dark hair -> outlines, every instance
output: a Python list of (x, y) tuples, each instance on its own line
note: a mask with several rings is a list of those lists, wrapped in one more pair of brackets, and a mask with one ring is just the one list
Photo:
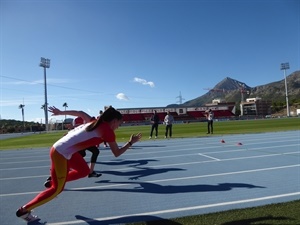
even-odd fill
[(122, 120), (123, 117), (121, 113), (113, 108), (114, 107), (110, 107), (106, 109), (103, 114), (98, 117), (98, 119), (92, 122), (87, 126), (86, 131), (92, 131), (98, 127), (102, 122), (110, 122), (115, 119), (120, 120)]

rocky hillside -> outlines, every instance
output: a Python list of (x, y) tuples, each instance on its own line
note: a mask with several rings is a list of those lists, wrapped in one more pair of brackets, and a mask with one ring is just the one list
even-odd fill
[[(259, 97), (265, 100), (270, 100), (273, 102), (285, 102), (285, 83), (284, 79), (274, 82), (267, 84), (254, 87), (250, 87), (244, 83), (233, 79), (228, 77), (227, 77), (217, 84), (205, 94), (201, 96), (183, 103), (181, 106), (189, 107), (190, 106), (202, 106), (207, 103), (211, 103), (213, 99), (220, 98), (225, 99), (226, 102), (234, 102), (239, 103), (243, 99), (250, 98)], [(297, 71), (287, 76), (288, 94), (290, 103), (296, 102), (300, 103), (300, 71)], [(167, 106), (169, 107), (180, 106), (178, 105), (175, 104)]]
[[(285, 101), (285, 85), (284, 78), (283, 80), (275, 82), (265, 85), (258, 86), (254, 88), (252, 88), (251, 93), (252, 91), (252, 96), (261, 96), (266, 99), (273, 100)], [(300, 71), (297, 71), (288, 76), (287, 77), (288, 95), (290, 100), (296, 99), (300, 99)]]

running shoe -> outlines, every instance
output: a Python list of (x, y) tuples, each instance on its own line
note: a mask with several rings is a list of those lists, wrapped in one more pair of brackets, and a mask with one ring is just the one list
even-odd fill
[(99, 177), (103, 174), (100, 173), (97, 173), (94, 171), (88, 175), (89, 178), (94, 177)]
[(28, 211), (25, 209), (21, 207), (21, 208), (17, 210), (16, 215), (18, 217), (24, 220), (28, 223), (40, 220), (40, 218), (38, 216), (30, 214), (32, 213), (32, 211)]
[(51, 176), (49, 176), (44, 184), (44, 185), (46, 188), (50, 188), (52, 185), (52, 181), (50, 180), (52, 180)]

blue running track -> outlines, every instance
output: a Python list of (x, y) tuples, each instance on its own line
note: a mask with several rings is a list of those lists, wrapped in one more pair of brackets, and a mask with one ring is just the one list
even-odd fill
[[(289, 201), (300, 199), (300, 131), (220, 136), (212, 136), (197, 138), (171, 139), (155, 139), (137, 143), (123, 155), (115, 159), (109, 149), (102, 148), (95, 169), (103, 174), (100, 178), (86, 178), (66, 184), (66, 188), (59, 196), (50, 202), (35, 209), (35, 213), (41, 218), (41, 222), (35, 224), (60, 225), (73, 225), (77, 224), (100, 225), (122, 224), (126, 223), (146, 220), (165, 219), (190, 215), (201, 214)], [(43, 184), (49, 173), (49, 148), (0, 151), (0, 202), (1, 206), (0, 225), (19, 225), (27, 223), (15, 216), (15, 210), (30, 200), (44, 188)], [(89, 151), (86, 160), (90, 157)]]

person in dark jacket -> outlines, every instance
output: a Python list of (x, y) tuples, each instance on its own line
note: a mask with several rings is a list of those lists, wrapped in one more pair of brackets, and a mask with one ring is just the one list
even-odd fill
[(151, 130), (149, 139), (151, 139), (153, 134), (154, 129), (155, 131), (155, 138), (157, 138), (158, 134), (158, 133), (159, 117), (156, 110), (155, 111), (154, 109), (153, 114), (150, 121), (151, 121), (152, 127), (151, 125)]

